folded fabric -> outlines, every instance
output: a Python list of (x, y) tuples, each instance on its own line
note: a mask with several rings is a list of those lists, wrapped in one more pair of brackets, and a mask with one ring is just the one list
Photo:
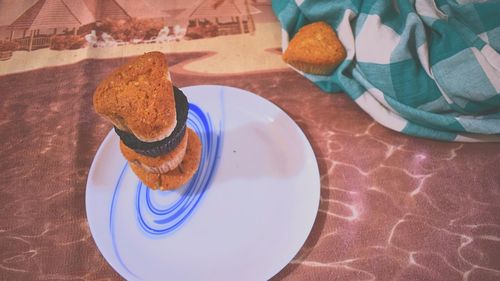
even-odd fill
[(391, 129), (410, 135), (448, 141), (500, 141), (500, 38), (500, 1), (449, 0), (445, 1), (417, 0), (410, 1), (300, 0), (272, 0), (273, 9), (281, 24), (283, 36), (283, 51), (300, 27), (313, 22), (325, 21), (334, 28), (347, 51), (347, 58), (330, 76), (302, 74), (326, 92), (345, 92), (365, 111), (381, 124)]

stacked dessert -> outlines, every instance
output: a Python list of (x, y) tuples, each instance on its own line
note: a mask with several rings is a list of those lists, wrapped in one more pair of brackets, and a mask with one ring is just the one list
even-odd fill
[(113, 123), (116, 132), (120, 138), (120, 150), (134, 172), (144, 184), (153, 189), (167, 190), (176, 188), (188, 182), (198, 169), (201, 153), (201, 141), (195, 132), (186, 126), (188, 110), (188, 102), (186, 96), (172, 84), (164, 54), (158, 52), (149, 52), (120, 67), (101, 82), (94, 93), (93, 100), (95, 111)]

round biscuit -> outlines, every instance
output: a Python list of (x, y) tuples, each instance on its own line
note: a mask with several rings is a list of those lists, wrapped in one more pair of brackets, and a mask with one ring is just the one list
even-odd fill
[(184, 158), (178, 167), (166, 173), (161, 174), (159, 173), (149, 173), (138, 165), (132, 162), (129, 163), (133, 171), (145, 185), (152, 189), (168, 190), (175, 189), (187, 183), (191, 179), (198, 169), (200, 163), (202, 146), (200, 139), (192, 129), (188, 128), (187, 132), (188, 134), (188, 141), (186, 151)]

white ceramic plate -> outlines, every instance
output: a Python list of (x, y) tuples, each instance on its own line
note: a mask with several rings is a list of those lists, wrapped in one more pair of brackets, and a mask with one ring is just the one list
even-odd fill
[(320, 180), (316, 159), (308, 141), (296, 123), (285, 113), (273, 104), (255, 94), (239, 89), (222, 86), (195, 86), (182, 89), (191, 103), (187, 125), (197, 132), (203, 143), (202, 159), (199, 170), (190, 183), (174, 191), (151, 191), (141, 183), (128, 166), (119, 149), (117, 135), (111, 130), (97, 151), (89, 173), (86, 192), (86, 208), (89, 225), (96, 244), (105, 258), (116, 271), (128, 280), (265, 280), (271, 278), (290, 262), (304, 243), (313, 225), (318, 208), (320, 195)]

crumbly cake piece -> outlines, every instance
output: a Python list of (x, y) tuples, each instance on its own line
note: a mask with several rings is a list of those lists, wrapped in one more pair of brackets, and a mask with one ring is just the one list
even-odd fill
[(286, 50), (283, 55), (283, 60), (297, 69), (307, 73), (321, 75), (330, 75), (334, 70), (346, 57), (346, 52), (342, 44), (338, 38), (335, 32), (330, 25), (324, 22), (316, 22), (304, 26), (299, 30), (291, 40)]
[(172, 150), (166, 154), (155, 157), (149, 157), (138, 153), (123, 143), (123, 141), (120, 141), (120, 149), (123, 155), (128, 161), (133, 163), (139, 166), (146, 171), (150, 173), (166, 173), (176, 168), (180, 164), (183, 159), (185, 155), (188, 141), (188, 133), (184, 133), (182, 139), (178, 145)]
[(174, 93), (176, 108), (176, 117), (177, 123), (172, 133), (164, 139), (156, 142), (143, 142), (138, 139), (132, 134), (121, 130), (115, 127), (115, 131), (119, 136), (121, 141), (128, 147), (140, 154), (151, 157), (157, 157), (166, 154), (175, 148), (181, 141), (185, 134), (187, 117), (188, 116), (189, 106), (187, 98), (180, 89), (174, 86)]
[(199, 138), (193, 130), (188, 128), (187, 132), (188, 136), (188, 141), (185, 155), (182, 161), (177, 168), (166, 173), (149, 173), (138, 165), (132, 162), (128, 162), (133, 171), (144, 184), (150, 188), (154, 189), (167, 190), (175, 189), (185, 184), (191, 179), (198, 169), (201, 157), (202, 144)]
[(108, 119), (119, 129), (133, 134), (142, 141), (147, 142), (159, 141), (170, 135), (176, 125), (176, 113), (172, 82), (169, 80), (168, 67), (163, 54), (159, 52), (149, 52), (120, 67), (100, 83), (93, 96), (93, 102), (96, 112)]

